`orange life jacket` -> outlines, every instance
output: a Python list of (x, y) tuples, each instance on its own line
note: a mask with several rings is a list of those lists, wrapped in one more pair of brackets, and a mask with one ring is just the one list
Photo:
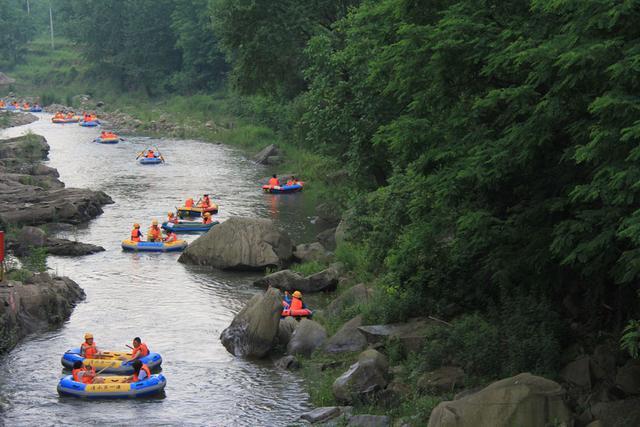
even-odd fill
[[(71, 119), (74, 117), (72, 113), (68, 113), (66, 117), (66, 118)], [(64, 117), (61, 113), (60, 115), (62, 119)]]
[(150, 150), (147, 152), (147, 156), (145, 157), (150, 158), (154, 158), (155, 156), (153, 151), (151, 150)]
[(73, 369), (72, 372), (73, 380), (77, 382), (81, 382), (81, 380), (78, 374), (83, 371), (83, 368), (79, 368), (77, 369)]
[[(91, 367), (93, 368), (87, 368), (83, 369), (84, 373), (81, 378), (81, 382), (85, 384), (92, 384), (95, 377), (95, 368)], [(91, 375), (86, 375), (88, 374), (93, 374)]]
[(94, 358), (98, 351), (97, 346), (95, 342), (91, 345), (89, 345), (86, 341), (82, 343), (81, 348), (81, 356), (86, 357), (84, 358), (90, 359)]
[(149, 354), (149, 350), (145, 343), (141, 343), (138, 348), (134, 348), (132, 352), (132, 356), (134, 359), (139, 352), (139, 357), (144, 357), (148, 355)]
[(268, 185), (271, 186), (279, 186), (279, 182), (277, 178), (273, 178), (273, 177), (269, 179), (269, 181)]
[[(148, 376), (144, 379), (149, 379), (151, 375), (151, 373), (147, 365), (146, 364), (142, 364), (141, 371), (145, 371), (147, 375)], [(135, 372), (133, 375), (133, 382), (137, 382), (139, 381), (137, 372), (136, 374)]]
[(177, 236), (174, 232), (170, 232), (170, 233), (167, 237), (165, 241), (166, 243), (170, 243), (176, 241), (177, 241)]
[(136, 228), (131, 231), (131, 240), (135, 242), (140, 242), (141, 237), (141, 233), (139, 229)]
[(185, 203), (185, 207), (190, 208), (192, 208), (194, 203), (194, 200), (192, 198), (188, 198), (190, 199), (187, 199)]
[(156, 240), (160, 239), (161, 235), (161, 231), (159, 227), (157, 226), (153, 226), (153, 224), (149, 230), (149, 239), (153, 239)]
[(292, 300), (290, 306), (290, 310), (292, 311), (296, 310), (300, 310), (303, 308), (303, 304), (301, 299), (294, 297), (292, 297)]
[(203, 220), (203, 224), (208, 224), (212, 223), (212, 219), (209, 215), (209, 217), (204, 217)]

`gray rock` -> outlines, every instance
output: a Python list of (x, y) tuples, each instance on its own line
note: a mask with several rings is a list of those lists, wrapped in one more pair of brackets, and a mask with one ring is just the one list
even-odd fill
[(21, 246), (28, 247), (43, 247), (47, 241), (47, 237), (45, 232), (39, 228), (30, 226), (24, 226), (21, 230), (19, 236), (19, 241)]
[(388, 427), (391, 425), (391, 421), (390, 417), (386, 416), (376, 415), (355, 415), (350, 417), (348, 423), (347, 427)]
[(318, 423), (330, 420), (331, 419), (340, 416), (342, 412), (340, 407), (333, 406), (331, 407), (323, 407), (317, 408), (309, 412), (302, 414), (300, 418), (311, 423)]
[(300, 364), (296, 357), (291, 355), (286, 355), (275, 362), (276, 367), (280, 369), (289, 370), (293, 370), (298, 369), (300, 368)]
[(330, 353), (337, 353), (363, 351), (367, 345), (367, 340), (357, 328), (362, 325), (362, 316), (360, 315), (347, 322), (328, 340), (324, 347), (324, 351)]
[(332, 301), (324, 310), (327, 315), (336, 317), (342, 315), (343, 312), (350, 307), (356, 306), (361, 304), (366, 305), (372, 297), (373, 293), (372, 289), (368, 288), (363, 284), (358, 284), (346, 290)]
[(321, 232), (317, 234), (316, 238), (318, 241), (326, 250), (333, 251), (336, 249), (336, 245), (335, 234), (336, 228), (331, 228)]
[(265, 219), (257, 219), (232, 217), (213, 228), (190, 244), (180, 257), (179, 261), (187, 264), (206, 265), (222, 269), (239, 270), (260, 270), (270, 266), (279, 266), (291, 259), (293, 246), (288, 235), (277, 228), (272, 221)]
[(270, 156), (265, 160), (264, 164), (271, 165), (276, 165), (280, 163), (281, 163), (282, 159), (281, 156)]
[(272, 347), (275, 338), (278, 332), (281, 310), (282, 294), (276, 289), (270, 288), (263, 294), (254, 295), (251, 299), (234, 318), (230, 326), (223, 331), (220, 338), (227, 351), (236, 356), (253, 357), (259, 358), (265, 356)]
[(375, 394), (386, 387), (388, 383), (388, 363), (386, 357), (377, 351), (372, 349), (365, 351), (359, 355), (357, 362), (352, 365), (348, 370), (335, 380), (332, 386), (333, 394), (337, 401), (350, 403), (355, 402), (370, 402), (374, 399)]
[(564, 367), (561, 372), (560, 375), (563, 380), (575, 386), (589, 390), (592, 387), (590, 370), (591, 360), (589, 356), (582, 356), (571, 362)]
[(278, 147), (273, 144), (271, 144), (263, 149), (254, 157), (254, 161), (257, 163), (262, 164), (266, 164), (268, 158), (272, 156), (277, 156), (279, 153)]
[(636, 397), (623, 400), (608, 402), (603, 402), (597, 403), (591, 407), (591, 411), (595, 419), (600, 421), (605, 427), (627, 427), (640, 425), (640, 397)]
[(634, 360), (629, 360), (625, 365), (618, 369), (615, 379), (615, 385), (627, 395), (636, 395), (640, 394), (640, 363)]
[(592, 374), (596, 380), (601, 380), (607, 378), (611, 379), (615, 378), (616, 370), (616, 356), (618, 349), (615, 343), (599, 344), (594, 350), (591, 360), (592, 364)]
[(339, 277), (338, 272), (330, 267), (326, 269), (314, 274), (307, 277), (307, 285), (305, 290), (300, 289), (301, 291), (312, 292), (321, 292), (334, 291), (338, 283)]
[(254, 281), (254, 285), (262, 287), (274, 287), (284, 291), (286, 290), (292, 292), (296, 290), (306, 291), (308, 287), (308, 280), (298, 273), (287, 269), (288, 270), (282, 270), (265, 276)]
[(426, 341), (437, 330), (443, 326), (437, 322), (422, 318), (414, 318), (405, 323), (363, 326), (358, 328), (365, 336), (369, 344), (372, 345), (383, 343), (390, 339), (398, 340), (403, 348), (407, 353), (414, 352), (419, 352)]
[(341, 219), (341, 211), (335, 204), (326, 202), (317, 205), (315, 210), (318, 218), (324, 223), (330, 225), (334, 227), (337, 226)]
[(278, 330), (278, 342), (282, 345), (286, 346), (290, 342), (291, 338), (299, 323), (292, 317), (288, 316), (280, 320)]
[(445, 366), (424, 374), (418, 379), (417, 386), (418, 390), (425, 392), (434, 391), (443, 393), (453, 391), (455, 388), (463, 385), (464, 377), (464, 371), (458, 367)]
[(561, 386), (554, 381), (524, 373), (495, 382), (478, 392), (458, 400), (442, 402), (432, 411), (427, 427), (474, 427), (478, 426), (509, 427), (515, 426), (524, 427), (536, 427), (548, 425), (571, 425), (572, 415), (564, 400), (565, 392)]
[(82, 256), (104, 251), (106, 250), (102, 247), (96, 245), (56, 238), (48, 238), (46, 244), (47, 253), (51, 255), (64, 256)]
[(303, 262), (317, 261), (321, 262), (326, 260), (330, 257), (324, 247), (318, 242), (313, 242), (315, 243), (310, 243), (297, 245), (293, 253), (293, 255), (298, 261)]
[(327, 336), (325, 329), (318, 323), (309, 319), (302, 319), (292, 335), (287, 347), (287, 354), (301, 354), (307, 356), (311, 355), (315, 350), (323, 345), (326, 340)]

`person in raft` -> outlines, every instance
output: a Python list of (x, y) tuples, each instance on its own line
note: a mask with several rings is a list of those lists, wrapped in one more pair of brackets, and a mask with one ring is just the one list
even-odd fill
[(170, 243), (174, 242), (178, 240), (176, 233), (172, 230), (164, 230), (167, 236), (162, 239), (165, 243)]
[(75, 361), (73, 366), (72, 373), (72, 377), (74, 381), (79, 382), (85, 384), (97, 384), (104, 383), (104, 378), (96, 376), (96, 372), (94, 368), (89, 365), (83, 365), (83, 361)]
[(156, 158), (155, 153), (152, 149), (148, 149), (147, 152), (146, 157), (149, 158)]
[(84, 337), (85, 341), (81, 344), (80, 349), (80, 356), (86, 359), (95, 359), (100, 358), (101, 354), (99, 351), (91, 333), (85, 333)]
[(151, 374), (150, 370), (147, 365), (143, 363), (139, 360), (135, 360), (132, 365), (134, 369), (133, 375), (128, 378), (128, 382), (138, 382), (143, 381), (150, 378)]
[(193, 208), (194, 204), (194, 202), (193, 198), (189, 197), (185, 202), (184, 208)]
[(117, 136), (116, 134), (112, 132), (102, 131), (100, 137), (103, 139), (110, 139), (117, 138)]
[(161, 230), (159, 226), (158, 225), (158, 220), (153, 218), (152, 223), (152, 224), (148, 232), (148, 235), (147, 240), (150, 242), (160, 242), (162, 239)]
[(133, 229), (131, 232), (131, 241), (136, 242), (140, 242), (143, 236), (140, 230), (140, 224), (136, 223), (133, 225)]
[(202, 199), (198, 205), (198, 207), (205, 208), (203, 209), (209, 208), (212, 204), (210, 198), (208, 194), (204, 194)]
[(205, 212), (203, 216), (203, 224), (208, 224), (212, 223), (212, 219), (211, 214), (210, 212)]
[(133, 346), (131, 355), (132, 355), (131, 359), (127, 360), (130, 362), (147, 356), (150, 352), (146, 344), (141, 342), (141, 338), (136, 336), (133, 340)]
[(291, 301), (291, 295), (288, 290), (285, 290), (284, 293), (284, 297), (282, 302), (283, 308), (283, 310), (288, 310), (290, 309)]
[(168, 217), (167, 222), (169, 223), (178, 224), (179, 222), (179, 220), (177, 216), (172, 212), (168, 212)]
[(298, 180), (294, 177), (296, 176), (291, 176), (290, 181), (289, 179), (286, 183), (286, 186), (290, 186), (293, 185), (298, 184)]
[[(307, 308), (302, 299), (302, 293), (297, 290), (293, 292), (291, 302), (289, 308), (289, 310), (293, 313), (297, 312), (301, 310), (307, 310), (308, 312), (307, 317), (311, 319), (313, 312)], [(295, 317), (299, 317), (294, 314), (292, 315)]]
[(272, 178), (269, 179), (268, 185), (271, 187), (275, 187), (280, 185), (277, 177), (275, 173), (274, 175), (273, 173)]

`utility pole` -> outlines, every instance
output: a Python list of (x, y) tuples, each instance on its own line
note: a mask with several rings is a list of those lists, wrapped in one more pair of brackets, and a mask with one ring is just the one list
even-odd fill
[(53, 28), (52, 11), (51, 0), (49, 2), (50, 27), (51, 41), (51, 48), (53, 51), (54, 47), (54, 32)]

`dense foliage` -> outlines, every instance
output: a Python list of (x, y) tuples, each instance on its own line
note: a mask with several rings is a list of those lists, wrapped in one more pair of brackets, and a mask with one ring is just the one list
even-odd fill
[(25, 2), (18, 0), (3, 0), (0, 4), (0, 67), (4, 67), (13, 65), (21, 60), (25, 50), (27, 42), (35, 35), (36, 24), (32, 18), (27, 12)]

